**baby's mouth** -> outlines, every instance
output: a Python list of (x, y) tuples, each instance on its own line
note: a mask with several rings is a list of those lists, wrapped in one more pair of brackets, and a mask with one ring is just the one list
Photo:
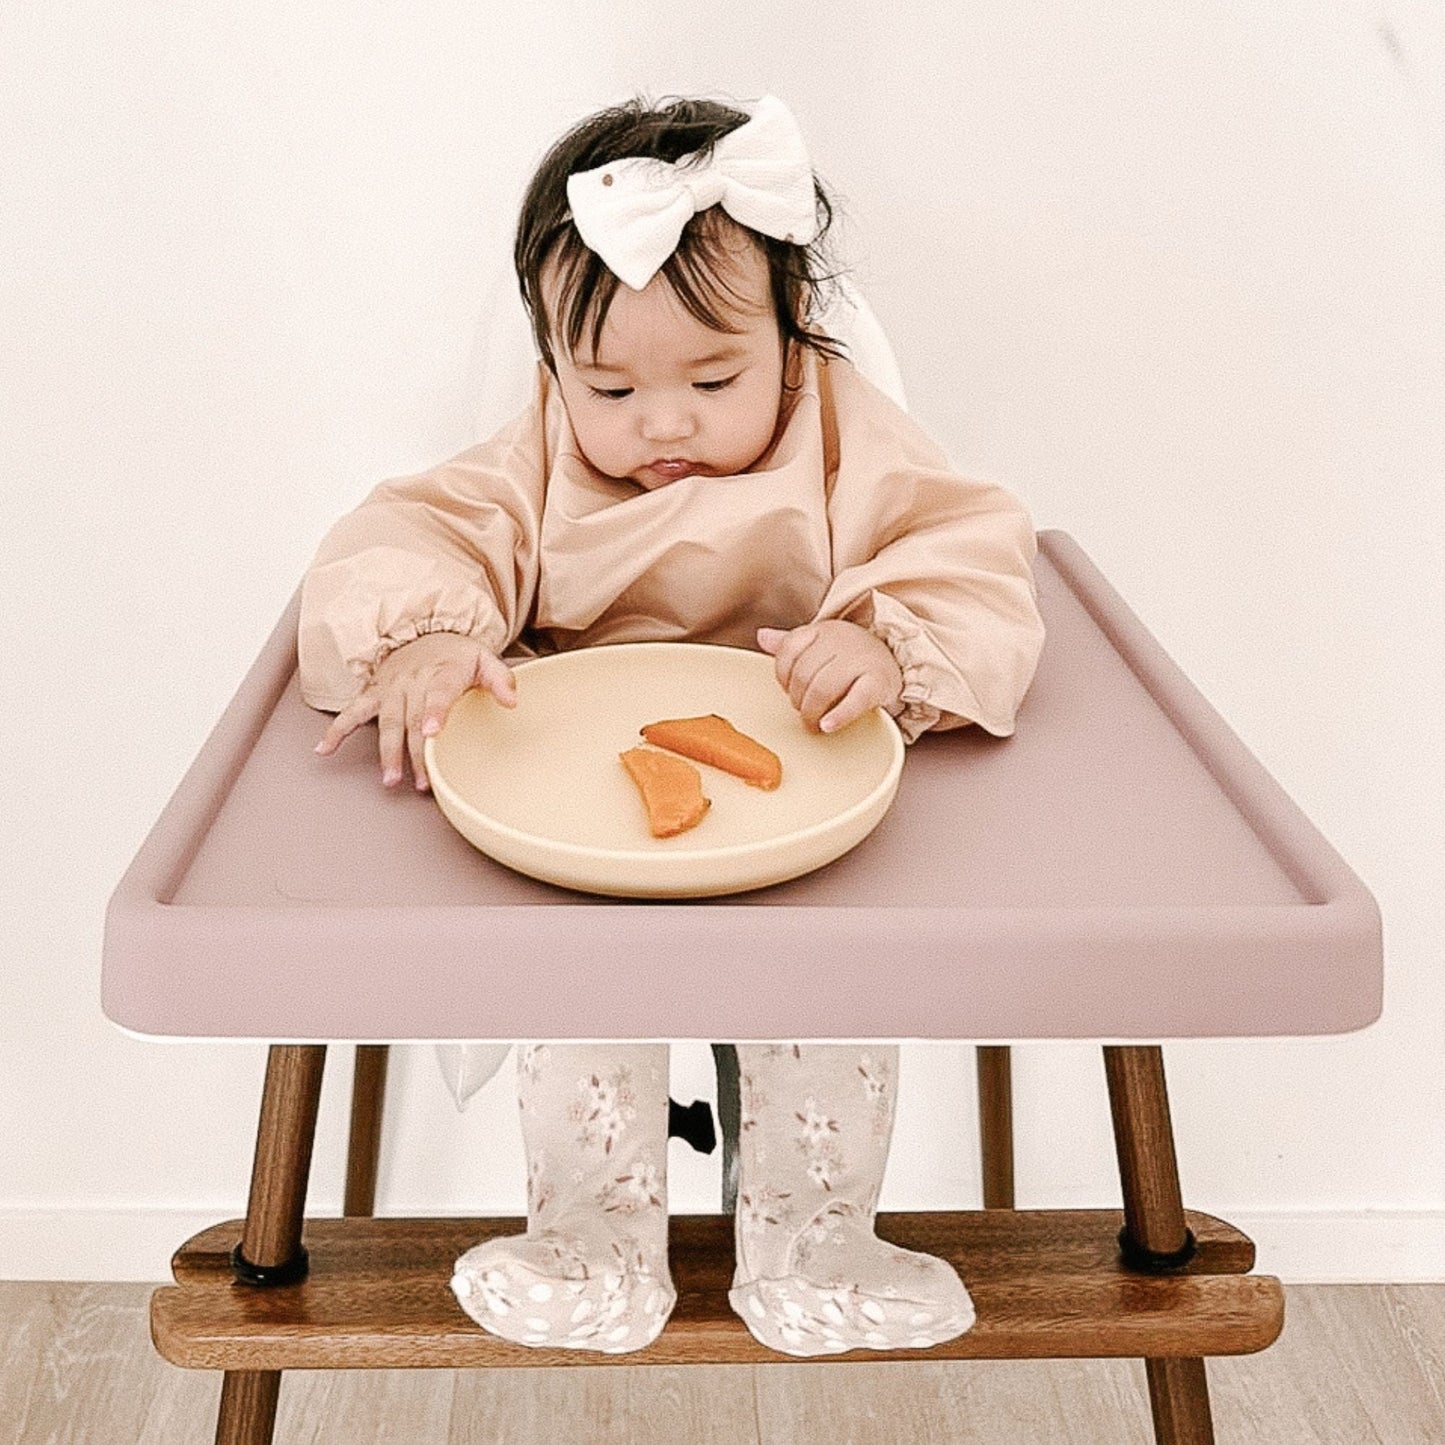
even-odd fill
[(647, 469), (661, 479), (675, 481), (704, 470), (698, 463), (684, 459), (668, 458), (658, 460), (650, 464)]

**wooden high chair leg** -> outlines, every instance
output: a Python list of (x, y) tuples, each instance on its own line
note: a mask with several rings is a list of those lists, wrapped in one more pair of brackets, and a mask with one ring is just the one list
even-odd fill
[(389, 1045), (356, 1045), (343, 1213), (344, 1217), (369, 1217), (374, 1213)]
[[(1103, 1050), (1124, 1201), (1125, 1227), (1120, 1236), (1125, 1263), (1144, 1272), (1165, 1273), (1184, 1264), (1194, 1252), (1194, 1239), (1185, 1221), (1160, 1047), (1154, 1046), (1106, 1046)], [(1146, 1358), (1146, 1372), (1157, 1445), (1215, 1445), (1203, 1358)]]
[(226, 1371), (223, 1379), (215, 1440), (217, 1445), (265, 1445), (273, 1438), (281, 1378), (281, 1372)]
[(986, 1209), (1010, 1209), (1015, 1208), (1013, 1134), (1011, 1089), (1011, 1052), (1008, 1046), (980, 1046), (976, 1049), (983, 1192), (983, 1204)]
[[(277, 1045), (270, 1047), (256, 1143), (247, 1213), (242, 1238), (232, 1259), (239, 1280), (246, 1287), (265, 1288), (269, 1285), (294, 1282), (306, 1274), (306, 1253), (300, 1240), (326, 1049), (324, 1045)], [(217, 1445), (269, 1445), (273, 1433), (281, 1376), (280, 1371), (227, 1371), (223, 1382), (215, 1439)]]

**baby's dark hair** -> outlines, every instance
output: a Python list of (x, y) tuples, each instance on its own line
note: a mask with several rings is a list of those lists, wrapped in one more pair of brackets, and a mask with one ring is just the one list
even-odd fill
[[(583, 119), (552, 146), (534, 174), (521, 207), (514, 252), (516, 271), (537, 346), (549, 369), (556, 373), (551, 327), (540, 287), (543, 267), (554, 261), (559, 279), (554, 325), (569, 354), (574, 354), (588, 328), (594, 355), (620, 281), (581, 238), (571, 218), (566, 186), (569, 175), (630, 157), (647, 157), (672, 163), (695, 152), (705, 159), (720, 139), (749, 120), (746, 113), (714, 101), (681, 97), (659, 105), (637, 98)], [(842, 354), (839, 343), (807, 324), (819, 312), (822, 287), (832, 278), (822, 243), (833, 216), (832, 203), (814, 178), (819, 233), (810, 244), (799, 245), (743, 229), (761, 248), (767, 260), (774, 308), (785, 343), (796, 343), (832, 357)], [(726, 314), (739, 298), (725, 280), (730, 218), (716, 205), (692, 216), (661, 272), (690, 315), (717, 331), (735, 331)]]

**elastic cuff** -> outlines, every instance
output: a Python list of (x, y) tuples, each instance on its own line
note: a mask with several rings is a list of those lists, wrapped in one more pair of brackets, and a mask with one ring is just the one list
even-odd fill
[(430, 617), (402, 626), (381, 636), (369, 659), (362, 659), (353, 664), (353, 670), (360, 681), (358, 690), (367, 686), (384, 660), (403, 646), (423, 636), (439, 632), (449, 632), (478, 641), (500, 655), (500, 649), (492, 648), (485, 635), (486, 629), (465, 618)]
[(894, 599), (874, 589), (858, 611), (864, 615), (856, 619), (890, 648), (904, 678), (897, 711), (893, 715), (907, 744), (945, 718), (945, 711), (930, 700), (937, 693), (940, 680), (949, 676), (949, 670), (933, 655), (937, 649), (909, 610)]

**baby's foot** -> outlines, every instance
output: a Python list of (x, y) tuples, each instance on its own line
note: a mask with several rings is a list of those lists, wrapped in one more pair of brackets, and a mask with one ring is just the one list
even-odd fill
[(901, 1249), (875, 1237), (870, 1220), (846, 1206), (828, 1208), (804, 1228), (789, 1251), (789, 1273), (779, 1277), (760, 1277), (735, 1283), (728, 1300), (760, 1343), (781, 1353), (806, 1357), (858, 1349), (924, 1349), (956, 1337), (971, 1328), (976, 1316), (970, 1296), (953, 1268), (937, 1257)]
[(451, 1286), (463, 1310), (482, 1328), (505, 1339), (525, 1345), (622, 1353), (643, 1349), (658, 1336), (677, 1299), (665, 1261), (649, 1261), (630, 1236), (590, 1239), (548, 1228), (535, 1236), (515, 1236), (490, 1240), (472, 1248), (457, 1260)]

